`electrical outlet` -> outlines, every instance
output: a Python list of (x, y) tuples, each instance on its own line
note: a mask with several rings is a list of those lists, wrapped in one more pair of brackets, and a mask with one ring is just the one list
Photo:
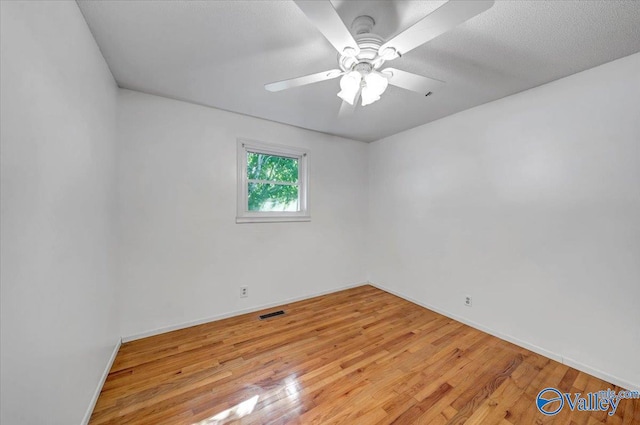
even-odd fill
[(240, 297), (245, 298), (243, 297), (248, 297), (248, 288), (247, 286), (244, 286), (240, 287)]
[(472, 307), (472, 297), (470, 296), (465, 296), (464, 304), (468, 307)]

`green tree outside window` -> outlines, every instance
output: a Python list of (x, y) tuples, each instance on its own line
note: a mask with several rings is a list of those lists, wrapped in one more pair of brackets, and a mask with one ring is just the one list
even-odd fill
[(252, 152), (247, 152), (248, 211), (297, 211), (299, 207), (299, 181), (298, 159), (281, 156), (263, 154)]

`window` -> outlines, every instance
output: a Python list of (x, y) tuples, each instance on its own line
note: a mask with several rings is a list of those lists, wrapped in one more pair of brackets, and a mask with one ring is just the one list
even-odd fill
[(307, 189), (308, 181), (307, 170), (308, 152), (300, 149), (239, 139), (238, 144), (238, 190), (237, 223), (260, 222), (310, 221), (307, 200)]

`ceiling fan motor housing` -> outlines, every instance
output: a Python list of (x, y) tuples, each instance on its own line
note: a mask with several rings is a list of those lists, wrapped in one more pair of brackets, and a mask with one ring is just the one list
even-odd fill
[(359, 71), (364, 71), (368, 72), (379, 69), (384, 62), (384, 59), (378, 55), (378, 51), (384, 40), (379, 36), (371, 32), (375, 22), (370, 16), (359, 16), (354, 21), (352, 25), (352, 30), (355, 34), (354, 38), (360, 49), (360, 53), (356, 56), (348, 56), (340, 54), (338, 56), (339, 67), (344, 71), (350, 71), (360, 64), (369, 64), (365, 66), (359, 66)]

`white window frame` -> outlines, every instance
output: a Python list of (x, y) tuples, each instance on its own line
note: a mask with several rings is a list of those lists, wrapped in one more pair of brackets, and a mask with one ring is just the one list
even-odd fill
[[(308, 161), (309, 151), (304, 149), (272, 144), (246, 139), (237, 139), (237, 168), (238, 172), (237, 207), (236, 223), (279, 222), (311, 221), (308, 202)], [(249, 152), (293, 158), (298, 160), (299, 211), (248, 211), (247, 153)]]

